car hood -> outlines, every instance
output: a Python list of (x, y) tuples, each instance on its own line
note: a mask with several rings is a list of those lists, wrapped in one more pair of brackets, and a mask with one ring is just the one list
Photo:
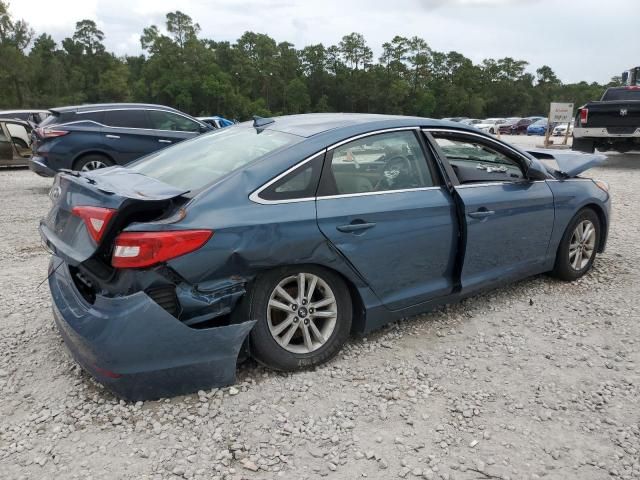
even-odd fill
[[(562, 177), (567, 178), (574, 177), (587, 170), (602, 164), (606, 161), (607, 157), (602, 154), (593, 154), (571, 151), (561, 151), (550, 149), (528, 149), (527, 152), (536, 158), (543, 161), (555, 161), (558, 167), (555, 172), (560, 173)], [(546, 167), (550, 166), (544, 162)]]

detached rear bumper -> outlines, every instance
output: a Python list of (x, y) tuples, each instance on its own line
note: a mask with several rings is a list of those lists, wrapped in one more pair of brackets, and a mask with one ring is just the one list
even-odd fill
[(76, 288), (66, 264), (54, 255), (51, 268), (58, 267), (49, 279), (55, 322), (68, 348), (78, 363), (95, 378), (118, 396), (131, 401), (146, 400), (183, 394), (203, 389), (234, 384), (238, 352), (255, 321), (214, 328), (197, 330), (186, 326), (159, 306), (143, 292), (117, 298), (97, 297), (93, 305), (85, 301)]
[(44, 157), (38, 156), (33, 156), (29, 159), (29, 163), (28, 165), (30, 169), (37, 174), (44, 177), (54, 177), (57, 172), (48, 166)]

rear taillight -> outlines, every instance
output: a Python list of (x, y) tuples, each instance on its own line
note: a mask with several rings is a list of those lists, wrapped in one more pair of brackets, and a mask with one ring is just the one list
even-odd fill
[(66, 130), (51, 128), (42, 127), (36, 129), (37, 133), (40, 138), (51, 138), (58, 137), (66, 135), (71, 132)]
[(586, 108), (582, 108), (579, 110), (580, 120), (580, 124), (583, 125), (587, 123), (588, 119), (588, 109)]
[(112, 266), (116, 268), (139, 268), (148, 267), (194, 251), (202, 247), (212, 236), (213, 232), (209, 230), (185, 230), (181, 231), (143, 232), (124, 232), (118, 235), (115, 241), (115, 246), (112, 258)]
[(116, 210), (107, 208), (88, 206), (77, 206), (72, 208), (72, 214), (78, 216), (83, 220), (90, 235), (96, 243), (99, 243), (104, 233), (111, 218), (115, 214)]

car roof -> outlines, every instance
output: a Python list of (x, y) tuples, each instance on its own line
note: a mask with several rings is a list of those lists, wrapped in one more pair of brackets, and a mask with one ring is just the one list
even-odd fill
[(100, 110), (138, 109), (159, 109), (169, 111), (178, 111), (176, 109), (162, 105), (139, 103), (105, 103), (101, 104), (89, 104), (70, 106), (50, 108), (50, 111), (58, 113), (81, 112), (86, 112)]
[(2, 115), (6, 112), (0, 112), (0, 122), (7, 122), (19, 124), (32, 128), (31, 126), (32, 124), (26, 120), (22, 120), (13, 118), (2, 117)]
[[(267, 124), (263, 128), (292, 134), (304, 137), (309, 137), (330, 131), (359, 126), (361, 130), (366, 130), (367, 125), (372, 128), (396, 128), (412, 126), (429, 127), (452, 127), (471, 131), (475, 130), (457, 122), (418, 117), (376, 114), (348, 113), (317, 113), (313, 114), (303, 114), (274, 117), (272, 123)], [(244, 126), (250, 126), (252, 122), (244, 122)]]

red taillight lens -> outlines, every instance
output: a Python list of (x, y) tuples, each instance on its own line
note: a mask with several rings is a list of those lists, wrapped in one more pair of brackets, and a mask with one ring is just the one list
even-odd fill
[(38, 136), (39, 136), (44, 139), (45, 138), (52, 138), (66, 135), (71, 132), (65, 130), (50, 128), (38, 128), (36, 129)]
[(77, 206), (72, 208), (72, 214), (78, 216), (83, 220), (90, 235), (96, 243), (99, 243), (104, 233), (111, 218), (115, 214), (116, 210), (107, 208), (87, 206)]
[(588, 110), (587, 108), (583, 108), (579, 110), (580, 118), (580, 124), (586, 124), (588, 120)]
[(115, 246), (112, 258), (112, 266), (116, 268), (139, 268), (148, 267), (194, 251), (203, 246), (212, 236), (213, 232), (209, 230), (184, 230), (182, 231), (142, 232), (123, 232), (115, 239)]

